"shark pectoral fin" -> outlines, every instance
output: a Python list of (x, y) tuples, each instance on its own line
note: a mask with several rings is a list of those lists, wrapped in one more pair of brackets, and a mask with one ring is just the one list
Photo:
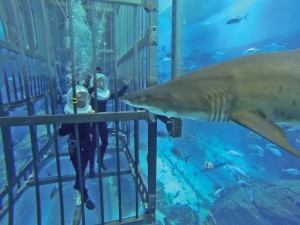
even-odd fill
[(296, 151), (287, 141), (286, 136), (282, 129), (278, 126), (266, 120), (260, 116), (250, 112), (235, 112), (230, 115), (230, 119), (235, 122), (259, 134), (274, 143), (295, 156), (299, 158), (300, 158), (300, 152)]

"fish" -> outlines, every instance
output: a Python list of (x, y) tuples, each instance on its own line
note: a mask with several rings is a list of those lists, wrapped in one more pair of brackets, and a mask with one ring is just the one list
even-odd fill
[(207, 161), (204, 163), (204, 168), (208, 170), (213, 170), (214, 168), (213, 164), (211, 163), (213, 162)]
[(53, 187), (53, 188), (50, 195), (50, 199), (52, 200), (58, 193), (58, 189), (56, 183)]
[(266, 148), (273, 148), (277, 146), (272, 143), (267, 143), (266, 146)]
[(180, 191), (177, 191), (175, 195), (174, 194), (173, 199), (177, 198), (180, 194)]
[(155, 114), (202, 121), (219, 122), (234, 122), (264, 137), (270, 141), (300, 159), (300, 153), (288, 143), (286, 136), (279, 124), (294, 124), (300, 122), (300, 90), (299, 86), (300, 82), (300, 49), (295, 50), (254, 54), (243, 56), (227, 61), (202, 68), (191, 72), (185, 76), (181, 76), (173, 80), (126, 95), (120, 98), (123, 102), (134, 107), (145, 109)]
[(243, 169), (233, 165), (226, 165), (226, 168), (233, 172), (234, 174), (238, 174), (242, 175), (246, 177), (250, 177), (249, 176)]
[(173, 146), (171, 149), (171, 151), (173, 154), (174, 155), (179, 159), (183, 160), (187, 163), (188, 158), (192, 155), (191, 154), (186, 156), (184, 155), (181, 148)]
[(162, 61), (167, 62), (167, 61), (171, 61), (171, 58), (169, 57), (164, 57), (162, 60)]
[(227, 162), (215, 162), (214, 164), (208, 161), (207, 160), (204, 164), (204, 168), (199, 171), (204, 172), (206, 172), (211, 171), (215, 169), (220, 168), (227, 165)]
[(195, 140), (196, 138), (196, 136), (191, 134), (189, 135), (188, 135), (184, 138), (187, 140)]
[(297, 176), (300, 175), (300, 171), (297, 169), (291, 168), (287, 168), (289, 169), (282, 169), (282, 172), (285, 172), (289, 174)]
[(260, 51), (261, 50), (253, 47), (251, 48), (250, 48), (244, 51), (243, 55), (254, 54)]
[(262, 51), (266, 52), (275, 51), (281, 51), (286, 49), (286, 46), (285, 45), (281, 45), (275, 42), (276, 43), (273, 43), (262, 48)]
[(224, 187), (222, 187), (218, 189), (214, 192), (214, 197), (218, 199), (219, 198), (224, 194)]
[(228, 151), (225, 153), (231, 156), (244, 157), (244, 154), (239, 153), (233, 150), (229, 151)]
[(281, 152), (277, 149), (276, 148), (268, 147), (267, 149), (275, 155), (280, 157), (281, 156)]
[(251, 138), (255, 138), (260, 140), (261, 138), (262, 137), (257, 134), (251, 131), (250, 131), (247, 136)]
[(231, 24), (236, 24), (240, 22), (241, 20), (246, 19), (247, 19), (248, 15), (247, 13), (244, 17), (236, 17), (231, 19), (226, 22), (226, 24), (230, 25)]
[(256, 144), (250, 144), (252, 145), (248, 145), (248, 148), (256, 151), (258, 155), (259, 155), (263, 156), (264, 154), (264, 149), (260, 146)]
[(246, 188), (244, 187), (249, 187), (250, 189), (251, 185), (249, 183), (244, 180), (238, 180), (238, 184), (239, 183), (241, 187)]

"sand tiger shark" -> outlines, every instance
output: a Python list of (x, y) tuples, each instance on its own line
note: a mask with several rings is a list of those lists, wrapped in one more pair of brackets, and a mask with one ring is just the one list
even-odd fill
[(202, 121), (221, 122), (234, 122), (243, 126), (261, 135), (290, 153), (300, 158), (300, 153), (293, 148), (287, 141), (285, 133), (278, 124), (299, 124), (300, 120), (300, 49), (298, 50), (256, 54), (244, 56), (228, 61), (220, 63), (197, 70), (168, 82), (163, 83), (122, 97), (122, 101), (134, 107), (143, 108), (151, 112), (156, 114)]

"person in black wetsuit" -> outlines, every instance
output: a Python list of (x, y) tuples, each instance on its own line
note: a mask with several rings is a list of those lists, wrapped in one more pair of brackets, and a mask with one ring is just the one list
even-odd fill
[[(115, 93), (111, 93), (109, 89), (109, 80), (105, 75), (101, 73), (101, 68), (97, 67), (96, 69), (97, 75), (96, 73), (97, 81), (97, 95), (95, 98), (95, 92), (94, 81), (93, 76), (90, 80), (88, 89), (92, 99), (91, 102), (92, 108), (97, 112), (106, 112), (107, 101), (115, 98)], [(99, 131), (99, 135), (101, 140), (100, 151), (101, 166), (104, 171), (108, 168), (104, 163), (103, 159), (108, 145), (108, 135), (107, 122), (98, 122)], [(90, 154), (89, 161), (89, 172), (91, 176), (95, 174), (94, 170), (95, 156), (96, 149), (94, 147)], [(128, 87), (128, 83), (124, 80), (124, 86), (117, 92), (117, 96), (120, 97), (124, 95)], [(95, 108), (95, 101), (97, 98), (97, 111)], [(96, 139), (94, 134), (94, 146), (96, 142), (95, 141)], [(95, 128), (94, 131), (95, 133)]]
[[(81, 160), (81, 175), (83, 183), (83, 194), (82, 198), (87, 208), (90, 210), (94, 209), (95, 205), (89, 197), (87, 188), (85, 186), (85, 176), (84, 176), (88, 161), (91, 148), (91, 143), (92, 125), (89, 123), (79, 123), (78, 126), (79, 143), (77, 145), (75, 128), (75, 124), (71, 123), (61, 124), (61, 125), (58, 131), (60, 136), (64, 136), (68, 135), (68, 149), (70, 157), (72, 163), (76, 174), (76, 179), (73, 188), (80, 191), (80, 177), (78, 166), (78, 161), (76, 149), (79, 148)], [(77, 113), (93, 113), (90, 103), (91, 98), (86, 88), (82, 86), (76, 86), (77, 108)], [(65, 114), (74, 114), (73, 101), (73, 91), (71, 87), (67, 94), (67, 103), (64, 108)]]

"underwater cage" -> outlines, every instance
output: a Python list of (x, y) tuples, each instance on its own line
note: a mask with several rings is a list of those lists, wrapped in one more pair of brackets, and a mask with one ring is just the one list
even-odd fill
[[(0, 225), (39, 224), (149, 224), (166, 225), (195, 224), (225, 225), (229, 224), (294, 225), (300, 224), (299, 211), (300, 204), (299, 159), (299, 129), (297, 125), (300, 106), (298, 102), (300, 77), (299, 72), (299, 39), (300, 35), (299, 18), (300, 3), (296, 0), (277, 1), (273, 0), (186, 0), (0, 0), (0, 125), (1, 129), (0, 156)], [(79, 141), (79, 124), (88, 123), (94, 124), (105, 121), (108, 126), (109, 144), (102, 162), (99, 142), (94, 143), (97, 150), (95, 174), (90, 174), (87, 166), (85, 177), (80, 179), (79, 191), (74, 189), (76, 176), (70, 160), (68, 138), (59, 136), (59, 126), (66, 123), (75, 123), (75, 141)], [(118, 94), (107, 102), (107, 112), (86, 113), (80, 110), (76, 89), (81, 85), (89, 88), (92, 80), (96, 80), (99, 66), (109, 80), (111, 93), (116, 93), (125, 86), (129, 87), (127, 93), (122, 99), (127, 101), (134, 109), (121, 102)], [(89, 211), (79, 195), (84, 193), (84, 178), (89, 195), (95, 205), (95, 209)], [(72, 111), (65, 112), (70, 99)], [(97, 137), (101, 131), (97, 125), (95, 132)], [(219, 74), (227, 78), (218, 82)], [(103, 162), (108, 166), (107, 170), (101, 169)], [(151, 87), (150, 91), (139, 91)], [(81, 157), (77, 147), (77, 157)]]
[[(132, 112), (118, 112), (126, 107), (120, 104), (117, 98), (107, 103), (107, 112), (103, 113), (85, 114), (77, 113), (76, 94), (72, 100), (74, 112), (63, 116), (64, 106), (68, 99), (67, 92), (70, 88), (77, 89), (89, 75), (96, 75), (95, 68), (100, 67), (103, 73), (109, 76), (110, 91), (118, 90), (124, 79), (133, 91), (155, 84), (157, 53), (157, 1), (87, 1), (69, 0), (17, 1), (0, 1), (1, 7), (1, 89), (0, 96), (1, 122), (1, 199), (0, 224), (142, 224), (155, 222), (156, 165), (156, 120), (146, 111)], [(77, 141), (79, 124), (96, 122), (113, 121), (109, 123), (109, 144), (106, 155), (110, 169), (106, 171), (97, 168), (95, 176), (86, 176), (89, 195), (95, 203), (97, 209), (90, 211), (85, 209), (84, 202), (78, 198), (77, 191), (73, 189), (75, 174), (69, 159), (67, 139), (59, 137), (58, 130), (59, 124), (75, 122)], [(142, 172), (139, 165), (139, 120), (143, 121), (148, 130), (149, 155), (147, 156), (148, 168)], [(81, 177), (79, 190), (83, 190)], [(77, 149), (77, 157), (81, 156)], [(96, 135), (100, 135), (97, 128)], [(81, 168), (80, 161), (77, 167)]]

